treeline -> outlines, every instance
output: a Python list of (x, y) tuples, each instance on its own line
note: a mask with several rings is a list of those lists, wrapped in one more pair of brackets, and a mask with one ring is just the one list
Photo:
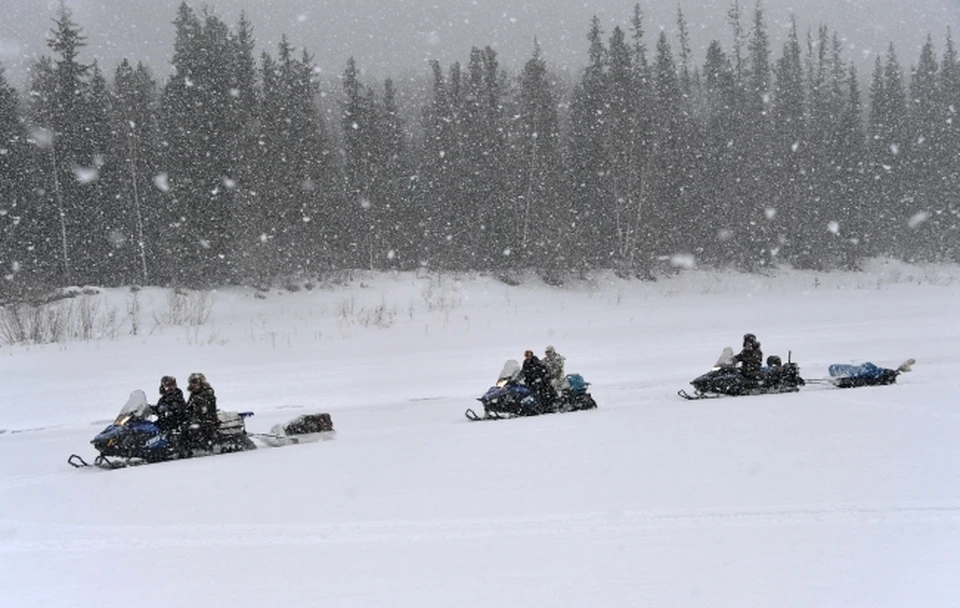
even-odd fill
[(605, 33), (595, 17), (586, 32), (587, 66), (570, 85), (552, 74), (538, 44), (518, 75), (506, 74), (492, 48), (474, 49), (465, 64), (433, 65), (417, 120), (405, 120), (395, 82), (364, 83), (359, 65), (349, 60), (335, 89), (321, 90), (313, 57), (283, 39), (274, 53), (254, 54), (253, 26), (244, 16), (231, 28), (211, 10), (177, 9), (171, 76), (161, 85), (143, 63), (121, 62), (109, 81), (98, 65), (81, 62), (84, 34), (63, 5), (53, 20), (49, 54), (35, 63), (24, 95), (0, 78), (0, 296), (71, 284), (254, 285), (287, 275), (312, 275), (343, 268), (486, 270), (534, 268), (555, 278), (588, 269), (609, 267), (641, 278), (690, 259), (702, 264), (753, 270), (775, 262), (806, 268), (855, 268), (864, 257), (885, 255), (914, 260), (960, 260), (960, 67), (949, 30), (939, 57), (929, 37), (907, 79), (893, 46), (876, 63), (865, 94), (855, 66), (846, 59), (839, 35), (825, 27), (801, 34), (795, 24), (775, 57), (760, 4), (747, 17), (735, 1), (728, 12), (733, 45), (712, 41), (701, 66), (694, 63), (683, 13), (678, 12), (676, 41), (661, 31), (648, 49), (639, 5), (625, 25)]

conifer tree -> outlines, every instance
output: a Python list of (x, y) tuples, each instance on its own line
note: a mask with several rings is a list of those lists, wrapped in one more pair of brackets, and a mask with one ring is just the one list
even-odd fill
[(465, 167), (462, 135), (463, 131), (463, 102), (464, 86), (460, 64), (456, 62), (451, 65), (446, 76), (437, 61), (432, 61), (432, 98), (424, 113), (424, 151), (420, 173), (423, 184), (417, 193), (416, 202), (424, 222), (424, 236), (423, 263), (440, 268), (464, 269), (464, 249), (460, 245), (464, 237), (463, 220), (468, 214), (462, 194)]
[(173, 261), (168, 246), (167, 228), (177, 220), (165, 206), (166, 199), (156, 183), (163, 184), (165, 174), (161, 162), (161, 139), (158, 115), (159, 107), (159, 89), (148, 68), (142, 62), (133, 67), (125, 58), (115, 70), (113, 92), (115, 151), (120, 160), (119, 198), (122, 216), (128, 218), (127, 237), (132, 246), (126, 253), (136, 270), (133, 279), (143, 284), (165, 283), (170, 280)]
[(905, 201), (916, 220), (908, 223), (904, 244), (905, 252), (912, 257), (928, 261), (934, 260), (945, 245), (942, 241), (944, 227), (944, 203), (949, 194), (941, 188), (941, 180), (949, 170), (949, 166), (942, 163), (946, 146), (938, 63), (934, 53), (932, 40), (929, 36), (921, 49), (918, 65), (913, 69), (909, 87), (908, 131), (909, 155), (903, 168), (907, 175)]
[(737, 231), (745, 223), (745, 219), (740, 217), (743, 207), (739, 202), (738, 192), (741, 182), (739, 170), (742, 158), (741, 149), (735, 144), (742, 134), (737, 130), (738, 93), (733, 65), (717, 40), (712, 40), (708, 46), (703, 71), (703, 104), (705, 132), (704, 164), (705, 168), (704, 181), (711, 185), (712, 195), (705, 199), (702, 217), (707, 219), (705, 229), (701, 231), (704, 250), (702, 254), (703, 261), (724, 266), (737, 263), (736, 250), (731, 245)]
[[(79, 53), (86, 39), (72, 17), (70, 10), (61, 1), (47, 45), (56, 54), (53, 60), (42, 59), (35, 65), (31, 96), (31, 116), (38, 128), (36, 141), (43, 148), (46, 158), (42, 166), (43, 186), (53, 213), (58, 217), (59, 233), (56, 241), (59, 247), (60, 281), (66, 284), (77, 282), (77, 255), (84, 245), (80, 231), (86, 203), (82, 186), (86, 183), (93, 160), (91, 146), (83, 125), (77, 118), (83, 115), (90, 66), (79, 63)], [(82, 167), (86, 168), (79, 180), (76, 170)]]
[(7, 82), (4, 66), (0, 65), (0, 261), (0, 298), (19, 295), (27, 291), (38, 278), (34, 255), (35, 242), (40, 236), (33, 230), (46, 214), (38, 208), (38, 202), (33, 195), (35, 177), (27, 129), (24, 120), (20, 97), (15, 88)]
[(215, 284), (226, 280), (232, 275), (230, 251), (232, 219), (241, 162), (238, 154), (250, 125), (246, 122), (243, 102), (251, 93), (245, 90), (251, 83), (237, 80), (245, 73), (236, 71), (237, 66), (245, 64), (251, 47), (233, 33), (222, 20), (206, 8), (200, 15), (183, 2), (174, 21), (176, 37), (172, 63), (175, 73), (168, 81), (163, 94), (164, 121), (169, 149), (169, 195), (173, 198), (176, 209), (182, 220), (173, 226), (178, 237), (176, 277), (179, 281), (200, 285)]
[(569, 152), (572, 193), (571, 223), (577, 227), (578, 240), (583, 244), (584, 263), (589, 266), (609, 266), (616, 257), (618, 248), (608, 240), (609, 232), (603, 228), (608, 218), (604, 217), (603, 208), (612, 198), (611, 181), (606, 178), (610, 170), (606, 139), (608, 131), (606, 112), (607, 93), (606, 86), (607, 51), (603, 44), (599, 18), (593, 17), (587, 38), (589, 43), (588, 63), (580, 80), (574, 88), (567, 145)]
[(907, 151), (906, 138), (907, 114), (906, 93), (903, 83), (902, 71), (894, 48), (891, 43), (885, 61), (877, 57), (871, 88), (870, 140), (871, 176), (873, 180), (873, 198), (877, 202), (872, 214), (873, 219), (871, 232), (875, 241), (882, 246), (876, 253), (897, 256), (903, 255), (903, 239), (909, 218), (902, 205), (905, 192), (904, 184), (905, 179), (903, 159)]
[(514, 256), (521, 261), (552, 272), (557, 272), (569, 263), (575, 252), (575, 242), (569, 233), (569, 212), (564, 195), (559, 123), (557, 100), (540, 46), (535, 39), (533, 55), (525, 64), (520, 76), (517, 141), (519, 152), (517, 166), (517, 212), (507, 216), (520, 230), (515, 232), (510, 248), (519, 247), (524, 256)]
[(944, 143), (941, 163), (944, 168), (942, 186), (944, 193), (945, 214), (943, 220), (943, 244), (942, 255), (954, 261), (960, 261), (960, 64), (949, 27), (946, 36), (945, 48), (940, 66), (940, 85), (942, 97), (940, 108), (940, 114), (944, 129), (943, 138)]
[(806, 170), (809, 157), (807, 133), (806, 108), (800, 46), (794, 19), (780, 58), (776, 62), (774, 72), (776, 77), (772, 102), (774, 138), (772, 162), (777, 181), (775, 190), (777, 214), (771, 221), (774, 232), (785, 245), (784, 258), (791, 263), (799, 262), (810, 243), (805, 243), (807, 190)]

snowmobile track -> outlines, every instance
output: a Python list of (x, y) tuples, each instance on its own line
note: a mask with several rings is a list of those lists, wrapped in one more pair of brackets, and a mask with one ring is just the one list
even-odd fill
[[(226, 524), (183, 526), (142, 525), (104, 526), (36, 524), (38, 528), (0, 545), (0, 555), (42, 551), (81, 553), (114, 552), (121, 548), (247, 547), (346, 544), (399, 540), (418, 541), (497, 538), (503, 537), (591, 535), (602, 532), (622, 535), (659, 529), (815, 525), (907, 525), (929, 523), (960, 522), (960, 504), (827, 504), (747, 508), (638, 511), (623, 511), (546, 515), (539, 517), (491, 517), (422, 521), (384, 521), (289, 524)], [(7, 528), (24, 531), (22, 522), (0, 522), (0, 530)]]

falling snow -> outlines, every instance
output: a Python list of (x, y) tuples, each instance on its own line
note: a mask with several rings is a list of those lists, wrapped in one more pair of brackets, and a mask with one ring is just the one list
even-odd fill
[(909, 218), (908, 223), (907, 223), (909, 227), (914, 229), (919, 227), (929, 219), (931, 214), (926, 211), (920, 211)]
[(169, 192), (170, 188), (168, 180), (168, 175), (165, 173), (160, 173), (155, 176), (153, 180), (155, 186), (160, 190), (164, 192)]
[(99, 170), (94, 167), (74, 167), (74, 175), (78, 183), (85, 184), (90, 184), (97, 181), (99, 177)]

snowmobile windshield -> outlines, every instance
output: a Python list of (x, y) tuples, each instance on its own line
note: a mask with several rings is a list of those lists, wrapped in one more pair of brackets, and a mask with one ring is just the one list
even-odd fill
[(714, 367), (717, 368), (731, 367), (735, 366), (735, 362), (734, 355), (732, 348), (728, 346), (724, 348), (721, 355), (718, 359)]
[(126, 403), (121, 409), (116, 420), (119, 425), (125, 419), (134, 418), (146, 418), (150, 412), (150, 407), (147, 401), (146, 395), (143, 391), (138, 389), (133, 391), (130, 395)]
[(519, 364), (516, 360), (511, 359), (506, 361), (498, 377), (497, 385), (511, 381), (518, 381), (521, 373), (521, 368)]

